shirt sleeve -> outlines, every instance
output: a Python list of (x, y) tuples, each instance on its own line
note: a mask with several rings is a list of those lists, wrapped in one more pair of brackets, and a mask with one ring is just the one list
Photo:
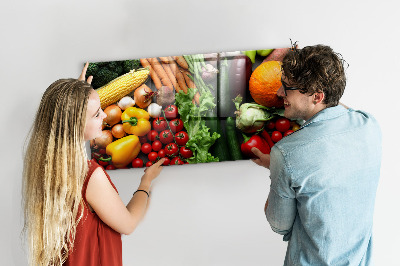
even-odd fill
[(284, 160), (284, 157), (278, 148), (274, 146), (271, 151), (270, 172), (271, 184), (268, 199), (268, 206), (266, 210), (266, 217), (273, 231), (284, 236), (283, 240), (287, 241), (290, 239), (292, 227), (297, 213), (295, 193), (294, 189), (291, 186), (290, 172)]

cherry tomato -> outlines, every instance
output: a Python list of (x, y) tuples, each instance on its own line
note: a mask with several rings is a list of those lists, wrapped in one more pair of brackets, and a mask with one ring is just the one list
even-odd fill
[(106, 168), (106, 170), (114, 170), (117, 168), (113, 165), (108, 165)]
[(152, 150), (152, 145), (148, 143), (144, 143), (141, 147), (141, 151), (145, 154), (149, 154)]
[(98, 159), (98, 164), (104, 167), (108, 165), (108, 162), (103, 161), (99, 160)]
[(193, 153), (192, 150), (189, 149), (189, 148), (182, 146), (179, 150), (180, 153), (183, 158), (188, 158), (193, 157)]
[(173, 133), (179, 132), (183, 130), (183, 123), (181, 119), (177, 118), (178, 119), (173, 119), (173, 120), (169, 122), (170, 129), (171, 129)]
[(148, 159), (153, 162), (156, 161), (156, 160), (158, 156), (157, 152), (150, 152), (148, 155)]
[(175, 134), (175, 139), (176, 143), (180, 146), (185, 146), (189, 139), (189, 137), (187, 133), (188, 132), (182, 131), (179, 132)]
[(275, 143), (282, 139), (282, 133), (279, 131), (273, 131), (271, 135), (272, 142), (273, 140)]
[(171, 157), (177, 154), (178, 152), (178, 147), (175, 143), (172, 143), (168, 144), (165, 148), (166, 155), (171, 156)]
[(162, 149), (162, 145), (161, 141), (157, 140), (153, 142), (151, 146), (152, 146), (153, 151), (157, 152), (161, 150)]
[(160, 141), (164, 144), (167, 144), (172, 142), (174, 138), (172, 132), (169, 130), (165, 130), (161, 132), (159, 136)]
[(290, 129), (291, 125), (290, 126), (290, 121), (286, 118), (280, 118), (276, 120), (275, 126), (277, 130), (283, 133)]
[(286, 136), (293, 133), (295, 131), (291, 130), (287, 130), (284, 134), (283, 136), (285, 137)]
[(164, 158), (166, 155), (166, 153), (164, 149), (160, 149), (158, 152), (158, 157), (160, 158)]
[(147, 135), (148, 141), (149, 139), (152, 143), (153, 142), (157, 139), (159, 138), (158, 133), (158, 132), (154, 130), (150, 130)]
[(149, 139), (145, 136), (140, 136), (139, 139), (140, 143), (143, 144), (147, 142), (148, 140)]
[(163, 164), (164, 166), (165, 164), (165, 166), (170, 164), (170, 159), (167, 157), (166, 156)]
[(168, 124), (164, 117), (159, 117), (155, 119), (154, 119), (152, 123), (153, 127), (153, 129), (157, 131), (158, 132), (160, 132), (167, 129), (168, 128)]
[(98, 160), (98, 164), (104, 167), (108, 165), (111, 160), (111, 157), (107, 156), (104, 157), (106, 157), (105, 159), (102, 155)]
[(150, 161), (149, 160), (146, 164), (146, 167), (148, 167), (152, 166), (153, 163)]
[(166, 107), (164, 111), (165, 115), (166, 118), (169, 119), (175, 119), (178, 115), (178, 110), (176, 106), (174, 105), (170, 105)]
[(178, 157), (174, 157), (170, 162), (170, 165), (181, 165), (183, 164), (182, 160)]
[(142, 159), (138, 158), (135, 158), (132, 162), (132, 167), (135, 168), (139, 168), (143, 167), (144, 164)]
[(297, 131), (300, 127), (297, 123), (295, 123), (292, 128), (293, 131)]
[(275, 123), (273, 121), (269, 121), (268, 123), (267, 121), (266, 128), (266, 129), (273, 130), (275, 127)]

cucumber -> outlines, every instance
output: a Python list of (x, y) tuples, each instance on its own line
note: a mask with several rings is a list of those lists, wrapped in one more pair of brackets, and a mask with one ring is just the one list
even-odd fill
[(238, 137), (236, 130), (236, 123), (234, 118), (232, 117), (228, 117), (226, 121), (226, 133), (228, 145), (228, 149), (231, 157), (232, 157), (232, 160), (242, 160), (243, 158), (240, 147), (240, 145)]
[(218, 82), (217, 105), (218, 117), (223, 118), (229, 117), (234, 115), (235, 107), (234, 103), (232, 101), (230, 89), (229, 70), (231, 57), (225, 56), (221, 56), (218, 62), (219, 73)]
[(211, 117), (207, 119), (207, 125), (210, 129), (211, 134), (213, 134), (213, 132), (217, 132), (220, 136), (210, 148), (210, 152), (214, 157), (218, 157), (220, 162), (223, 161), (227, 161), (231, 160), (229, 153), (227, 140), (221, 126), (221, 121), (216, 117)]

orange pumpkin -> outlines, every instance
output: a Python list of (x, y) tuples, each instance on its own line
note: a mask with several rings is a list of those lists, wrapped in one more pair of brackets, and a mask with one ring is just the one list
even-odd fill
[(263, 63), (256, 68), (253, 72), (250, 78), (249, 85), (249, 90), (251, 95), (255, 102), (261, 105), (268, 107), (275, 107), (279, 108), (283, 107), (283, 99), (278, 97), (277, 94), (278, 89), (282, 86), (281, 81), (281, 61), (269, 61)]

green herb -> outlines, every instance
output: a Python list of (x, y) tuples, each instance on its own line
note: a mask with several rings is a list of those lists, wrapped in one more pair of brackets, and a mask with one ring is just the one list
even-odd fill
[(175, 95), (176, 103), (180, 117), (184, 124), (189, 136), (189, 140), (185, 146), (193, 151), (194, 156), (188, 159), (188, 163), (194, 163), (217, 162), (218, 158), (214, 157), (209, 153), (209, 149), (221, 135), (215, 132), (211, 134), (208, 127), (205, 125), (205, 121), (202, 117), (211, 109), (215, 108), (215, 99), (210, 92), (203, 92), (200, 97), (198, 106), (197, 106), (191, 102), (198, 89), (188, 88), (188, 92), (186, 94), (182, 91), (181, 91)]

